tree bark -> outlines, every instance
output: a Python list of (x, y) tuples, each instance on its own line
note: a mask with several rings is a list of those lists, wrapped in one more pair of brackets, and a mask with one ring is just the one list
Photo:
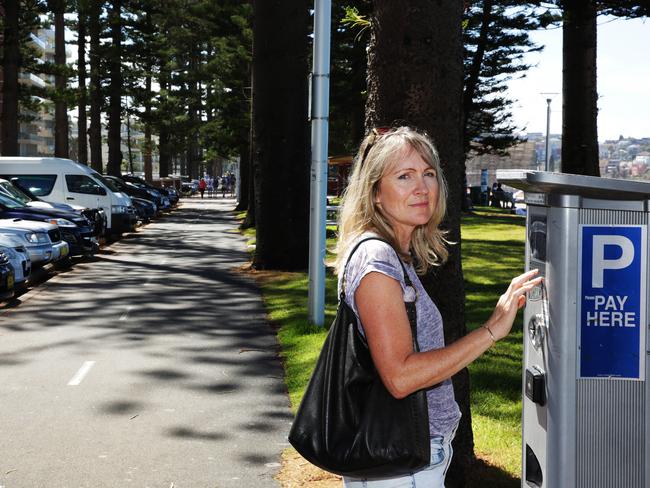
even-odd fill
[(121, 0), (111, 0), (111, 10), (109, 18), (112, 42), (111, 53), (109, 57), (110, 69), (109, 108), (108, 135), (108, 158), (107, 173), (118, 177), (121, 173), (122, 154), (121, 149), (121, 105), (122, 85), (121, 60), (121, 42), (122, 38), (121, 25)]
[[(145, 94), (144, 107), (145, 111), (144, 118), (144, 150), (143, 155), (144, 177), (146, 182), (152, 182), (153, 178), (152, 146), (152, 112), (151, 101), (153, 97), (152, 88), (153, 58), (149, 56), (146, 63), (145, 88)], [(153, 28), (151, 11), (148, 8), (145, 14), (145, 26), (147, 34), (150, 35), (153, 33)]]
[(3, 156), (19, 156), (18, 134), (19, 130), (19, 91), (18, 78), (21, 61), (19, 34), (19, 22), (20, 2), (16, 0), (5, 0), (4, 5), (4, 42), (3, 72), (2, 112), (0, 122), (2, 131), (0, 144)]
[[(247, 183), (248, 189), (248, 208), (246, 216), (240, 227), (243, 229), (251, 228), (256, 226), (255, 211), (255, 174), (253, 160), (254, 149), (253, 148), (253, 128), (251, 123), (249, 138), (250, 142), (249, 147), (249, 162)], [(253, 106), (254, 104), (254, 100), (252, 100)]]
[(253, 264), (256, 268), (294, 270), (306, 268), (308, 262), (309, 220), (309, 128), (307, 119), (309, 10), (311, 3), (305, 0), (255, 0), (253, 4), (254, 20), (254, 46), (253, 61), (255, 72), (253, 87), (254, 106), (253, 110), (255, 183), (257, 245)]
[(55, 87), (56, 91), (55, 98), (55, 149), (54, 153), (55, 157), (69, 158), (68, 128), (67, 105), (65, 101), (65, 92), (67, 85), (67, 78), (63, 72), (66, 66), (65, 35), (64, 15), (66, 4), (65, 0), (56, 0), (49, 3), (54, 14), (55, 28), (55, 54), (54, 58), (57, 68), (57, 72), (55, 76)]
[(87, 105), (86, 72), (86, 30), (87, 0), (80, 0), (78, 3), (78, 90), (79, 97), (78, 106), (78, 150), (78, 162), (88, 165), (87, 121), (86, 110)]
[[(238, 204), (236, 210), (241, 211), (246, 210), (250, 212), (251, 208), (251, 190), (252, 186), (251, 159), (251, 146), (252, 142), (251, 123), (241, 128), (241, 139), (242, 143), (239, 150), (240, 157), (239, 184), (240, 191)], [(242, 109), (247, 111), (250, 115), (249, 120), (252, 120), (252, 99), (249, 97), (243, 97)], [(249, 63), (248, 77), (251, 81), (252, 86), (252, 70)]]
[[(461, 261), (460, 216), (464, 168), (463, 159), (462, 103), (463, 71), (461, 24), (463, 4), (458, 2), (415, 0), (375, 0), (371, 37), (368, 55), (368, 99), (366, 107), (366, 128), (394, 125), (396, 121), (424, 129), (431, 136), (439, 152), (443, 171), (449, 187), (448, 208), (443, 227), (447, 229), (449, 241), (459, 243), (451, 246), (447, 264), (422, 277), (423, 284), (439, 308), (444, 320), (445, 339), (447, 345), (466, 334), (465, 317), (465, 295)], [(454, 443), (454, 456), (448, 477), (448, 486), (464, 486), (466, 473), (473, 459), (473, 441), (469, 403), (469, 372), (465, 369), (453, 377), (455, 395), (463, 415)]]
[(103, 173), (101, 126), (101, 111), (103, 98), (101, 84), (101, 64), (100, 41), (101, 23), (100, 19), (102, 7), (102, 0), (90, 0), (89, 17), (90, 51), (89, 55), (90, 61), (90, 121), (89, 134), (91, 167), (100, 173)]
[(595, 0), (564, 0), (563, 5), (563, 78), (562, 169), (566, 173), (600, 176), (597, 123), (597, 78), (596, 74), (597, 44), (597, 10)]
[[(152, 149), (152, 138), (151, 115), (151, 106), (150, 97), (147, 97), (145, 104), (144, 140), (144, 152), (143, 156), (144, 170), (144, 177), (147, 182), (151, 182), (153, 178)], [(152, 83), (151, 70), (150, 69), (145, 79), (146, 93), (151, 95)]]
[[(171, 160), (170, 145), (170, 133), (167, 121), (164, 120), (160, 121), (159, 136), (159, 177), (167, 177), (169, 174), (169, 169)], [(166, 92), (169, 88), (169, 74), (166, 68), (163, 65), (160, 72), (160, 82), (161, 92)]]

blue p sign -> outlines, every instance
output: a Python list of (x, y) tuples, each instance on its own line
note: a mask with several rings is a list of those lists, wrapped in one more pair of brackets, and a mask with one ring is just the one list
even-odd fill
[(639, 379), (642, 372), (643, 347), (645, 311), (645, 226), (581, 226), (580, 287), (580, 377), (607, 377)]

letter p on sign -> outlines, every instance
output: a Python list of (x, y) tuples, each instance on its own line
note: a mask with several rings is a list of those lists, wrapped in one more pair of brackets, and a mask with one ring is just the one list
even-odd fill
[[(592, 288), (604, 288), (604, 271), (607, 269), (622, 269), (627, 267), (634, 261), (634, 246), (632, 241), (626, 237), (618, 235), (593, 235), (593, 242), (592, 269)], [(618, 258), (612, 259), (605, 258), (605, 246), (616, 246), (620, 248), (621, 254)]]

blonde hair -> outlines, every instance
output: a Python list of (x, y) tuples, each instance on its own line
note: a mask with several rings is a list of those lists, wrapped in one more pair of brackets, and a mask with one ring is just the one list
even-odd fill
[[(399, 127), (384, 133), (373, 130), (363, 141), (356, 156), (353, 169), (341, 203), (338, 222), (339, 236), (335, 251), (337, 255), (334, 264), (337, 274), (342, 274), (349, 248), (356, 239), (364, 233), (370, 231), (391, 243), (404, 261), (409, 262), (414, 258), (416, 271), (422, 274), (432, 267), (444, 263), (448, 256), (446, 234), (439, 226), (446, 212), (447, 187), (440, 166), (438, 154), (432, 142), (426, 135), (408, 127)], [(390, 168), (404, 153), (405, 148), (413, 150), (436, 171), (438, 185), (438, 199), (432, 216), (428, 223), (416, 227), (411, 237), (410, 250), (412, 255), (404, 254), (400, 249), (394, 232), (388, 220), (378, 208), (375, 202), (380, 180)]]

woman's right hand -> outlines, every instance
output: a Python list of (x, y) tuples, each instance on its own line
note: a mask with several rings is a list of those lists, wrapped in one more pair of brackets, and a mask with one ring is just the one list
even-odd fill
[(499, 340), (505, 337), (509, 334), (518, 310), (525, 305), (526, 293), (536, 286), (540, 284), (543, 278), (537, 276), (539, 270), (535, 269), (513, 278), (507, 290), (499, 299), (491, 316), (485, 324), (494, 336), (494, 340)]

